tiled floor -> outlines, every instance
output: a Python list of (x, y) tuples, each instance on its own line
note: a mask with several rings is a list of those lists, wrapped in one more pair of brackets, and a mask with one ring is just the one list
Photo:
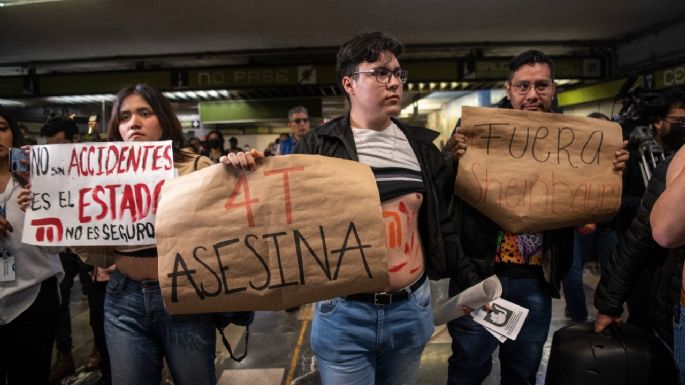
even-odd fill
[[(215, 362), (220, 385), (248, 384), (253, 385), (320, 385), (320, 381), (309, 343), (309, 328), (311, 324), (311, 306), (304, 306), (297, 312), (258, 312), (254, 324), (250, 327), (249, 354), (240, 364), (231, 360), (222, 344), (221, 339), (217, 337), (217, 357)], [(82, 368), (92, 348), (92, 335), (88, 322), (87, 302), (81, 295), (77, 281), (71, 295), (72, 324), (74, 348), (73, 352), (78, 369), (76, 374), (66, 379), (63, 384), (93, 385), (99, 378), (99, 372), (84, 372)], [(451, 353), (449, 334), (444, 327), (438, 327), (423, 354), (418, 384), (423, 385), (445, 384), (447, 375), (447, 359)], [(564, 316), (564, 300), (553, 300), (552, 325), (538, 376), (538, 384), (544, 384), (544, 379), (551, 341), (551, 336), (555, 330), (570, 323)], [(586, 297), (590, 318), (594, 318), (596, 311), (592, 305), (594, 289), (599, 276), (586, 268), (584, 275)], [(244, 329), (231, 326), (227, 336), (233, 347), (238, 342), (238, 351), (242, 352), (244, 348)], [(483, 384), (490, 385), (499, 384), (499, 365), (496, 353), (493, 357), (493, 371)], [(432, 290), (434, 297), (446, 291), (445, 282), (432, 282)], [(167, 375), (162, 383), (172, 384)]]

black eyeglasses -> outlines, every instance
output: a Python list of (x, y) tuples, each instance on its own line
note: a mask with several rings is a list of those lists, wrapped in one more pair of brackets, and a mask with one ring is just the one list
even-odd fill
[(518, 94), (523, 95), (528, 94), (531, 88), (534, 88), (539, 95), (544, 95), (552, 91), (554, 87), (554, 83), (549, 81), (537, 81), (532, 84), (526, 81), (527, 82), (520, 82), (510, 85), (515, 89)]
[(297, 124), (305, 123), (309, 122), (309, 118), (297, 118), (290, 121), (293, 122)]
[(408, 76), (408, 70), (406, 70), (399, 68), (393, 71), (386, 68), (380, 68), (367, 71), (359, 71), (351, 73), (351, 75), (362, 74), (370, 74), (375, 76), (378, 83), (383, 84), (389, 83), (391, 76), (395, 76), (402, 84), (406, 83)]

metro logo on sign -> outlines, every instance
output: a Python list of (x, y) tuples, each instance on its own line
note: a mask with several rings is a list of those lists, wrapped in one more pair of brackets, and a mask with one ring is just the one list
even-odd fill
[(85, 245), (142, 245), (155, 243), (154, 223), (161, 191), (165, 180), (173, 177), (174, 167), (171, 141), (129, 143), (118, 142), (108, 143), (83, 143), (35, 146), (31, 147), (31, 195), (25, 223), (22, 241), (29, 244), (74, 246)]

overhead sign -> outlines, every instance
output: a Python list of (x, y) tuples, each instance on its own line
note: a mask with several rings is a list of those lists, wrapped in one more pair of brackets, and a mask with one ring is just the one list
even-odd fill
[[(597, 57), (587, 57), (583, 58), (553, 58), (554, 66), (555, 78), (560, 79), (601, 79), (604, 75), (604, 66), (601, 58)], [(509, 63), (512, 58), (486, 58), (477, 60), (471, 65), (467, 65), (466, 61), (462, 61), (460, 80), (506, 80), (509, 76)]]
[(654, 72), (655, 86), (658, 89), (671, 86), (685, 85), (685, 63), (672, 67), (660, 70)]
[(142, 245), (155, 243), (154, 223), (161, 190), (165, 180), (174, 177), (174, 167), (171, 141), (126, 143), (122, 142), (42, 145), (31, 146), (31, 198), (24, 222), (22, 242), (31, 244), (49, 246), (110, 245)]
[(287, 119), (288, 111), (295, 106), (301, 105), (307, 108), (309, 116), (314, 117), (322, 117), (322, 111), (321, 98), (308, 98), (306, 99), (247, 100), (231, 101), (232, 100), (199, 103), (199, 111), (202, 124), (212, 124), (248, 121), (252, 122), (257, 121), (266, 121), (283, 120)]

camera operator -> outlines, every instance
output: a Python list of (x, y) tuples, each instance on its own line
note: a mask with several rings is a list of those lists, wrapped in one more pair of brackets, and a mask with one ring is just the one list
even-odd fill
[[(660, 92), (662, 103), (651, 124), (654, 138), (669, 156), (654, 169), (646, 191), (636, 209), (636, 215), (621, 238), (615, 252), (610, 258), (607, 266), (603, 268), (600, 282), (595, 293), (595, 305), (599, 312), (595, 324), (595, 330), (599, 332), (612, 323), (622, 322), (623, 303), (633, 291), (629, 302), (630, 322), (653, 331), (663, 343), (671, 350), (673, 341), (673, 327), (672, 322), (673, 308), (680, 289), (680, 277), (682, 260), (677, 261), (669, 256), (669, 250), (659, 246), (652, 237), (652, 231), (649, 218), (655, 201), (664, 190), (667, 166), (671, 161), (673, 152), (679, 149), (685, 142), (685, 126), (682, 122), (685, 118), (685, 87), (671, 87)], [(667, 376), (673, 372), (667, 369), (662, 374)], [(668, 376), (663, 382), (669, 382)]]

